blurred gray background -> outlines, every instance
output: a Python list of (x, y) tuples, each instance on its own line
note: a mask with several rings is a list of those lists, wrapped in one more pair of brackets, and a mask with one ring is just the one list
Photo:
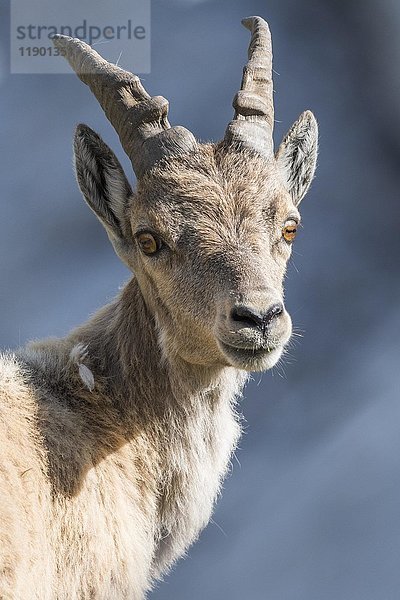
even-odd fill
[[(220, 139), (232, 114), (231, 101), (239, 85), (249, 38), (239, 19), (257, 13), (268, 19), (274, 37), (276, 144), (304, 108), (315, 111), (321, 130), (319, 167), (314, 185), (301, 206), (304, 226), (296, 244), (287, 280), (287, 304), (296, 326), (304, 332), (284, 366), (262, 375), (255, 375), (241, 402), (247, 426), (212, 522), (188, 555), (150, 596), (154, 600), (398, 600), (400, 596), (400, 499), (399, 304), (400, 206), (398, 177), (400, 152), (400, 4), (394, 0), (270, 0), (152, 0), (152, 72), (143, 79), (150, 93), (164, 95), (171, 101), (171, 122), (187, 126), (201, 139)], [(71, 75), (9, 75), (8, 7), (1, 1), (0, 105), (1, 109), (0, 346), (13, 348), (31, 339), (65, 333), (110, 299), (129, 275), (113, 253), (105, 234), (82, 200), (72, 174), (71, 142), (74, 125), (82, 120), (100, 132), (130, 170), (115, 135), (87, 88)], [(130, 67), (126, 57), (121, 66)]]

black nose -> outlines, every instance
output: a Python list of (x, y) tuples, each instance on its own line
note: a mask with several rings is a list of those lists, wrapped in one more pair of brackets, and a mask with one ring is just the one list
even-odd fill
[(243, 324), (243, 327), (249, 327), (253, 328), (255, 327), (263, 332), (264, 334), (271, 321), (283, 313), (283, 305), (280, 303), (276, 303), (269, 308), (266, 312), (262, 312), (252, 307), (242, 305), (238, 305), (233, 308), (231, 314), (232, 320)]

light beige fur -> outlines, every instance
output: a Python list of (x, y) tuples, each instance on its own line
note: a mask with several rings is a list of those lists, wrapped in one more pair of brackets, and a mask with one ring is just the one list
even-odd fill
[[(270, 369), (279, 359), (291, 335), (291, 319), (284, 309), (261, 330), (252, 320), (232, 316), (235, 307), (246, 306), (263, 315), (274, 304), (283, 302), (283, 280), (291, 248), (281, 235), (286, 219), (300, 219), (297, 206), (310, 184), (315, 168), (316, 138), (315, 120), (306, 112), (278, 152), (278, 161), (241, 147), (227, 147), (225, 143), (200, 145), (197, 151), (159, 161), (141, 177), (133, 193), (115, 155), (92, 130), (79, 125), (75, 138), (76, 175), (85, 199), (103, 223), (117, 252), (134, 274), (117, 298), (65, 338), (33, 343), (0, 359), (0, 596), (3, 600), (95, 600), (143, 599), (155, 579), (161, 577), (186, 550), (207, 523), (240, 434), (236, 405), (249, 371)], [(163, 247), (153, 256), (144, 255), (138, 242), (138, 232), (145, 230), (162, 239)]]

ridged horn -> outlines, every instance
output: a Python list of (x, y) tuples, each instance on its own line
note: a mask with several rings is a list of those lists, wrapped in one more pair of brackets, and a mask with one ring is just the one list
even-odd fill
[(261, 17), (253, 16), (242, 20), (242, 24), (251, 31), (251, 39), (248, 51), (248, 61), (243, 70), (243, 76), (241, 86), (233, 101), (235, 112), (234, 118), (228, 125), (225, 135), (225, 142), (229, 145), (241, 145), (252, 149), (264, 156), (269, 157), (273, 155), (273, 141), (272, 137), (274, 120), (272, 69), (272, 47), (270, 30), (267, 23)]
[(98, 101), (119, 136), (123, 148), (130, 159), (135, 173), (139, 177), (161, 159), (168, 156), (192, 151), (197, 148), (197, 143), (191, 132), (180, 126), (171, 128), (167, 118), (169, 105), (167, 100), (160, 96), (151, 97), (142, 85), (138, 77), (105, 60), (87, 44), (76, 38), (57, 34), (53, 38), (54, 45), (61, 52), (77, 75), (90, 89)]

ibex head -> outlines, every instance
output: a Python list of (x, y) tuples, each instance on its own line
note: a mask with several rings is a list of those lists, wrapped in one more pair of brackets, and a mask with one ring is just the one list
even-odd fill
[(104, 225), (117, 253), (135, 274), (147, 305), (159, 326), (161, 346), (167, 356), (176, 355), (188, 362), (205, 365), (228, 365), (247, 370), (264, 370), (276, 364), (291, 334), (291, 320), (283, 305), (283, 278), (300, 218), (298, 205), (310, 186), (315, 170), (317, 151), (317, 124), (311, 112), (304, 112), (294, 124), (274, 155), (272, 138), (273, 124), (272, 51), (268, 24), (258, 16), (242, 21), (251, 32), (248, 62), (244, 69), (241, 88), (234, 98), (235, 115), (227, 128), (224, 140), (215, 144), (200, 144), (184, 127), (170, 127), (167, 119), (168, 103), (163, 97), (150, 97), (136, 76), (108, 63), (82, 41), (58, 35), (54, 41), (83, 82), (88, 84), (116, 131), (137, 175), (137, 190), (133, 192), (115, 155), (96, 133), (84, 125), (78, 126), (75, 136), (75, 154), (77, 178), (85, 199)]

